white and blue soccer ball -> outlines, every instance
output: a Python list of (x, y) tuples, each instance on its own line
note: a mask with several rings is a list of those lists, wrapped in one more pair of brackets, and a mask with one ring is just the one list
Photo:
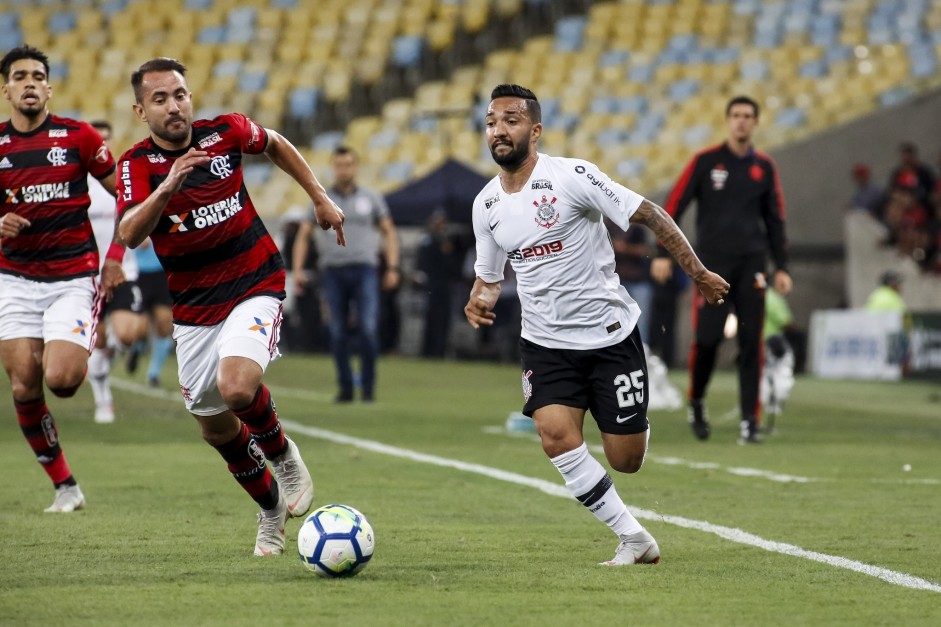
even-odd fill
[(307, 569), (322, 577), (341, 577), (354, 575), (361, 571), (372, 558), (375, 546), (375, 537), (372, 527), (361, 512), (347, 505), (331, 504), (319, 508), (307, 516), (298, 532), (297, 547), (301, 561)]

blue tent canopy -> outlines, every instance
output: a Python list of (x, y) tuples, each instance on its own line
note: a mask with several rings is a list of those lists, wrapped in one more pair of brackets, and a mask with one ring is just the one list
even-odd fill
[(423, 226), (434, 210), (442, 209), (447, 213), (449, 221), (456, 224), (470, 224), (473, 201), (489, 179), (458, 161), (452, 159), (447, 161), (424, 177), (413, 182), (387, 195), (386, 199), (394, 222), (398, 225), (409, 226)]

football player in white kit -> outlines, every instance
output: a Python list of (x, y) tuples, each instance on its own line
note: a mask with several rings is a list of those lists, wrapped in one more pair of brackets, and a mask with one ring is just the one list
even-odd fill
[(493, 324), (494, 311), (507, 259), (515, 270), (522, 313), (521, 337), (523, 413), (532, 416), (544, 450), (562, 475), (570, 492), (621, 539), (614, 557), (603, 565), (659, 563), (660, 551), (655, 539), (629, 512), (604, 468), (590, 455), (582, 435), (585, 412), (590, 409), (599, 428), (607, 460), (616, 471), (633, 474), (642, 467), (650, 429), (647, 417), (648, 381), (644, 351), (636, 325), (640, 311), (615, 275), (613, 247), (602, 218), (606, 217), (626, 231), (633, 222), (649, 227), (710, 302), (721, 305), (729, 287), (724, 279), (704, 267), (671, 217), (660, 207), (609, 178), (589, 161), (543, 155), (536, 150), (542, 130), (540, 106), (533, 92), (517, 85), (499, 85), (493, 90), (486, 118), (486, 141), (501, 172), (478, 194), (473, 207), (473, 224), (476, 240), (475, 281), (464, 313), (473, 328)]
[[(88, 361), (88, 378), (96, 405), (94, 417), (96, 423), (113, 423), (115, 418), (110, 382), (110, 371), (115, 348), (128, 348), (146, 335), (148, 322), (142, 311), (142, 300), (139, 289), (135, 282), (138, 274), (135, 254), (125, 254), (122, 265), (126, 281), (116, 288), (112, 299), (106, 303), (102, 312), (95, 346)], [(116, 221), (116, 203), (114, 195), (109, 192), (93, 177), (88, 176), (90, 203), (88, 213), (99, 251), (100, 264), (104, 263), (106, 253), (113, 240)], [(98, 131), (105, 143), (110, 148), (111, 125), (102, 119), (89, 123)]]

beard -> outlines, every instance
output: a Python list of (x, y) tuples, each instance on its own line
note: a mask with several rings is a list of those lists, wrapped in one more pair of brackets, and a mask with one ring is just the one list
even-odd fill
[(30, 119), (35, 119), (41, 115), (45, 110), (45, 103), (38, 102), (35, 104), (28, 105), (24, 104), (20, 104), (16, 107), (19, 113)]
[[(174, 117), (167, 121), (164, 125), (160, 126), (151, 125), (151, 131), (153, 134), (167, 142), (176, 144), (184, 141), (188, 138), (191, 131), (191, 123), (183, 117)], [(170, 125), (178, 120), (184, 122), (183, 126), (176, 129), (171, 129)]]
[(524, 144), (519, 146), (511, 146), (511, 150), (506, 153), (497, 155), (495, 146), (490, 147), (492, 157), (496, 163), (502, 167), (509, 169), (513, 169), (521, 165), (529, 153), (528, 146)]

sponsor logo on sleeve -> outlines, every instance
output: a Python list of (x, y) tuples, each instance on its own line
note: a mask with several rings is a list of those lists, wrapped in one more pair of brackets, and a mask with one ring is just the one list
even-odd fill
[(98, 162), (104, 164), (108, 163), (110, 154), (108, 147), (103, 143), (97, 150), (94, 158)]
[(249, 146), (254, 146), (261, 142), (261, 129), (254, 121), (250, 121), (251, 137), (249, 142)]
[(501, 200), (499, 193), (485, 200), (485, 209), (489, 209)]
[(121, 163), (121, 173), (120, 178), (123, 189), (122, 200), (124, 202), (128, 202), (132, 200), (132, 189), (130, 167), (130, 161), (126, 160)]

